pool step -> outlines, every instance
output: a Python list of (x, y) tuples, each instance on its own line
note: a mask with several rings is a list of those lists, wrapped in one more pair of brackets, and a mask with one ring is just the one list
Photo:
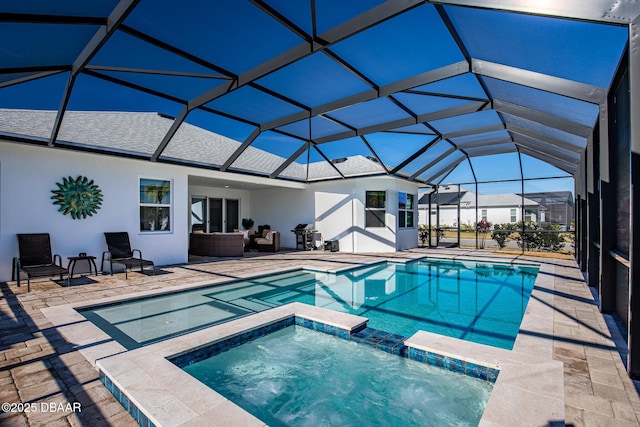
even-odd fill
[(408, 339), (408, 337), (369, 327), (365, 327), (357, 332), (352, 332), (350, 340), (359, 343), (365, 344), (389, 353), (395, 354), (404, 357), (408, 357), (407, 347), (404, 345), (404, 341)]

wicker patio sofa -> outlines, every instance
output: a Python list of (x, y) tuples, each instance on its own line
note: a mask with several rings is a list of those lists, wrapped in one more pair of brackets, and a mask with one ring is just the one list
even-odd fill
[(190, 233), (189, 253), (193, 255), (203, 256), (232, 257), (240, 257), (244, 255), (244, 237), (242, 233)]

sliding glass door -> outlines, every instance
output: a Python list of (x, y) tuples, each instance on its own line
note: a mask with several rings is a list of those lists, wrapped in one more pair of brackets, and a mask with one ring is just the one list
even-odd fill
[(209, 232), (223, 232), (223, 199), (217, 198), (209, 198)]
[(239, 200), (235, 199), (231, 199), (199, 197), (194, 196), (191, 200), (191, 231), (216, 232), (231, 232), (235, 229), (239, 229), (240, 216), (239, 207)]
[(239, 229), (239, 200), (231, 199), (225, 199), (226, 209), (226, 231), (231, 232), (235, 229)]
[(207, 219), (207, 208), (206, 210), (207, 199), (203, 197), (192, 197), (191, 202), (191, 232), (198, 231), (206, 231)]

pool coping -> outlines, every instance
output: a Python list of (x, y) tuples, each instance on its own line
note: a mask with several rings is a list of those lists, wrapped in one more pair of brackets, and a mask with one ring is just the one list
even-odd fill
[[(87, 302), (47, 308), (42, 311), (67, 339), (95, 366), (112, 376), (116, 384), (132, 395), (126, 398), (138, 403), (148, 414), (148, 419), (155, 425), (186, 425), (197, 420), (207, 425), (215, 421), (215, 425), (236, 425), (240, 422), (249, 426), (265, 424), (205, 386), (182, 371), (167, 359), (188, 350), (204, 346), (242, 330), (248, 330), (296, 314), (329, 324), (343, 327), (352, 323), (361, 324), (364, 318), (296, 303), (271, 309), (145, 347), (128, 351), (75, 310), (128, 299), (126, 295)], [(498, 368), (500, 372), (480, 423), (483, 426), (508, 426), (520, 424), (523, 420), (532, 425), (542, 425), (564, 420), (564, 400), (563, 363), (552, 360), (552, 344), (547, 337), (553, 335), (553, 265), (542, 264), (531, 295), (513, 350), (505, 350), (421, 331), (406, 340), (405, 345), (416, 349)], [(223, 278), (135, 294), (136, 298), (195, 288), (217, 283), (221, 284), (238, 280)], [(353, 267), (331, 270), (300, 267), (305, 269), (330, 273), (353, 269)], [(299, 270), (295, 268), (270, 272), (242, 279), (250, 279), (269, 274)], [(456, 260), (478, 261), (472, 257), (456, 256)], [(380, 262), (399, 262), (396, 258), (364, 264), (371, 265)], [(508, 264), (540, 265), (526, 262)], [(440, 256), (425, 258), (452, 259)], [(504, 259), (497, 258), (496, 262), (505, 263)], [(179, 390), (174, 389), (178, 381), (180, 385)]]

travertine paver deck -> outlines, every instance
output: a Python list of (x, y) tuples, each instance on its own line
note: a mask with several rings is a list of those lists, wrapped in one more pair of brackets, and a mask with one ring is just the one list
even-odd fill
[[(493, 257), (500, 256), (490, 252), (459, 249), (417, 249), (398, 253), (372, 254), (357, 254), (321, 252), (283, 252), (271, 255), (253, 253), (241, 259), (210, 259), (183, 265), (160, 267), (154, 277), (132, 272), (126, 281), (123, 275), (75, 278), (71, 287), (62, 287), (47, 279), (32, 282), (32, 293), (26, 293), (26, 287), (17, 288), (13, 283), (1, 284), (0, 315), (0, 402), (17, 404), (11, 409), (34, 409), (30, 412), (0, 412), (0, 425), (95, 426), (109, 425), (120, 426), (136, 425), (133, 420), (98, 381), (96, 370), (51, 324), (41, 312), (41, 308), (157, 289), (170, 289), (175, 286), (223, 277), (231, 279), (250, 276), (274, 270), (309, 265), (325, 268), (339, 268), (391, 257), (452, 256)], [(593, 296), (573, 260), (502, 255), (506, 259), (521, 259), (553, 265), (554, 292), (541, 303), (548, 304), (553, 311), (553, 333), (536, 338), (552, 341), (553, 359), (564, 362), (564, 387), (566, 424), (572, 426), (640, 426), (640, 400), (633, 382), (628, 378), (622, 360), (624, 343), (611, 317), (600, 314)], [(73, 410), (73, 404), (81, 406), (81, 412)], [(29, 404), (27, 408), (19, 408), (19, 404)], [(527, 347), (524, 351), (536, 351)]]

